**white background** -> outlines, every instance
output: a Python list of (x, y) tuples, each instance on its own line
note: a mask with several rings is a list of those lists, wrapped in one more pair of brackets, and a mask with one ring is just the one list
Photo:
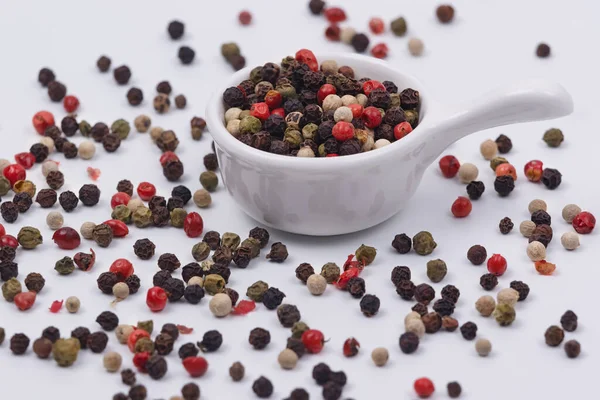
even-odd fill
[[(260, 278), (287, 293), (286, 302), (298, 305), (309, 326), (322, 330), (330, 341), (319, 356), (304, 356), (294, 372), (282, 371), (275, 361), (290, 332), (280, 326), (274, 313), (261, 307), (250, 316), (216, 319), (207, 311), (208, 298), (198, 306), (171, 303), (161, 314), (151, 314), (144, 303), (159, 253), (174, 252), (184, 265), (192, 260), (190, 250), (195, 241), (174, 228), (143, 230), (132, 227), (128, 238), (117, 240), (106, 250), (84, 241), (78, 251), (94, 247), (99, 258), (92, 272), (58, 276), (53, 269), (55, 260), (75, 253), (60, 251), (51, 241), (52, 232), (44, 225), (46, 213), (36, 205), (6, 230), (15, 236), (22, 225), (40, 227), (46, 242), (35, 251), (19, 251), (20, 280), (33, 271), (41, 272), (48, 281), (33, 310), (19, 313), (13, 304), (0, 301), (0, 325), (7, 330), (7, 339), (0, 349), (2, 398), (107, 399), (126, 388), (118, 374), (107, 374), (102, 368), (102, 356), (83, 350), (75, 366), (64, 370), (51, 361), (38, 360), (31, 350), (23, 357), (12, 356), (7, 341), (15, 332), (25, 332), (33, 341), (48, 324), (60, 328), (64, 336), (80, 324), (97, 331), (96, 315), (110, 308), (110, 298), (98, 292), (95, 278), (121, 256), (133, 261), (143, 289), (115, 307), (123, 324), (152, 318), (158, 330), (166, 321), (193, 326), (194, 334), (181, 337), (168, 359), (169, 373), (158, 383), (138, 373), (138, 380), (149, 387), (149, 399), (168, 399), (189, 380), (176, 353), (184, 342), (200, 340), (205, 331), (218, 328), (224, 335), (224, 346), (216, 353), (206, 355), (210, 365), (207, 375), (197, 380), (204, 400), (254, 398), (250, 386), (260, 374), (269, 377), (275, 385), (274, 399), (284, 399), (294, 387), (305, 387), (314, 399), (321, 396), (311, 377), (312, 367), (321, 360), (347, 373), (349, 380), (343, 396), (356, 399), (413, 399), (413, 379), (428, 375), (437, 385), (436, 399), (447, 398), (445, 383), (457, 379), (463, 386), (465, 399), (591, 398), (596, 386), (592, 372), (598, 365), (596, 286), (600, 276), (595, 252), (597, 233), (582, 237), (582, 247), (569, 253), (559, 245), (560, 234), (571, 229), (559, 216), (563, 205), (572, 202), (597, 213), (599, 200), (594, 161), (599, 142), (597, 131), (598, 59), (593, 38), (598, 37), (597, 8), (587, 1), (575, 0), (565, 4), (543, 1), (454, 1), (457, 17), (452, 25), (440, 26), (433, 13), (438, 1), (343, 1), (351, 26), (365, 32), (370, 16), (407, 17), (410, 35), (423, 38), (427, 50), (422, 58), (412, 58), (406, 50), (407, 38), (395, 38), (389, 32), (371, 42), (385, 41), (390, 48), (389, 63), (421, 79), (439, 100), (457, 104), (495, 86), (528, 77), (547, 77), (561, 82), (574, 97), (576, 112), (563, 120), (514, 126), (476, 134), (453, 146), (448, 152), (477, 165), (487, 189), (466, 220), (453, 219), (449, 211), (452, 201), (466, 190), (457, 180), (444, 180), (436, 167), (429, 170), (409, 207), (386, 223), (362, 233), (332, 238), (309, 238), (272, 231), (272, 239), (286, 243), (291, 255), (284, 264), (271, 264), (264, 259), (265, 252), (245, 270), (233, 268), (230, 286), (244, 295), (247, 286)], [(153, 124), (176, 130), (182, 145), (176, 150), (187, 168), (182, 183), (197, 190), (202, 156), (210, 150), (209, 134), (198, 143), (191, 140), (188, 121), (195, 115), (202, 116), (212, 89), (232, 72), (220, 56), (220, 43), (237, 40), (250, 66), (278, 60), (305, 46), (317, 51), (352, 51), (347, 45), (324, 40), (325, 19), (309, 15), (305, 1), (218, 1), (214, 2), (104, 1), (3, 2), (0, 23), (3, 93), (0, 97), (1, 157), (9, 158), (40, 140), (29, 121), (37, 110), (48, 109), (60, 120), (65, 115), (61, 105), (52, 103), (37, 81), (38, 69), (48, 65), (82, 102), (78, 118), (109, 123), (120, 117), (131, 121), (141, 112), (151, 115)], [(405, 315), (413, 304), (399, 299), (388, 276), (395, 265), (410, 265), (415, 283), (426, 282), (425, 263), (432, 258), (444, 258), (450, 269), (445, 281), (433, 285), (438, 293), (445, 284), (453, 283), (462, 290), (455, 317), (462, 323), (470, 320), (479, 324), (478, 336), (491, 339), (494, 349), (490, 358), (477, 357), (473, 342), (466, 342), (458, 332), (427, 335), (414, 355), (403, 355), (397, 346)], [(109, 203), (118, 179), (155, 182), (161, 195), (168, 196), (173, 185), (164, 180), (158, 161), (160, 152), (147, 135), (132, 133), (115, 155), (99, 149), (93, 161), (68, 160), (56, 153), (67, 182), (63, 189), (76, 191), (88, 180), (86, 166), (101, 168), (102, 199), (96, 208), (79, 207), (65, 217), (65, 225), (77, 228), (86, 220), (100, 222), (110, 217)], [(318, 268), (328, 260), (341, 264), (362, 242), (380, 249), (375, 263), (364, 271), (368, 293), (378, 294), (382, 303), (380, 314), (369, 320), (360, 314), (358, 301), (330, 286), (322, 298), (312, 297), (294, 276), (294, 267), (305, 261)], [(485, 267), (471, 267), (464, 254), (475, 243), (486, 245), (489, 253), (503, 253), (510, 264), (496, 291), (518, 278), (531, 285), (528, 301), (517, 305), (517, 321), (509, 328), (500, 328), (494, 320), (480, 317), (472, 305), (484, 292), (477, 283)], [(517, 225), (528, 216), (527, 203), (536, 197), (547, 200), (556, 238), (548, 248), (548, 259), (559, 267), (552, 278), (538, 275), (524, 253), (527, 241), (516, 230), (506, 237), (498, 233), (498, 220), (509, 215)], [(515, 147), (508, 157), (520, 173), (516, 189), (509, 198), (500, 199), (493, 190), (493, 174), (479, 153), (479, 143), (502, 132), (512, 138)], [(222, 186), (213, 196), (214, 206), (201, 212), (207, 230), (232, 231), (244, 236), (256, 224), (238, 210)], [(583, 351), (578, 360), (567, 359), (562, 349), (544, 345), (544, 331), (569, 308), (579, 315), (580, 327), (566, 338), (580, 340)], [(144, 89), (145, 100), (142, 107), (131, 108), (124, 97), (128, 87), (117, 86), (110, 74), (99, 74), (94, 63), (102, 53), (112, 57), (113, 66), (128, 64), (134, 72), (130, 84)], [(421, 230), (431, 230), (439, 245), (431, 256), (399, 255), (389, 246), (395, 234), (405, 232), (411, 236)], [(525, 181), (521, 168), (529, 159), (540, 159), (563, 172), (563, 183), (555, 192)], [(159, 116), (150, 107), (156, 83), (166, 79), (188, 99), (188, 109)], [(157, 245), (157, 256), (148, 262), (136, 259), (131, 248), (135, 239), (150, 237)], [(265, 351), (253, 351), (247, 342), (249, 330), (258, 326), (271, 330), (272, 342)], [(51, 301), (77, 295), (83, 303), (79, 314), (49, 313)], [(560, 149), (548, 149), (540, 137), (549, 127), (561, 127), (567, 137)], [(167, 39), (166, 24), (176, 17), (187, 23), (185, 37), (177, 43)], [(369, 358), (372, 348), (385, 345), (392, 355), (386, 368), (376, 368)], [(353, 335), (363, 344), (359, 356), (346, 360), (341, 353), (342, 342)], [(175, 54), (182, 43), (196, 49), (196, 60), (192, 66), (181, 66)], [(247, 377), (240, 383), (231, 383), (227, 369), (237, 359), (247, 366)], [(254, 23), (247, 28), (237, 25), (237, 11), (247, 7), (254, 13)], [(117, 350), (124, 356), (124, 367), (131, 367), (131, 355), (111, 334), (107, 350)], [(537, 60), (534, 47), (542, 40), (553, 46), (551, 59)], [(46, 187), (38, 165), (27, 174), (41, 188)]]

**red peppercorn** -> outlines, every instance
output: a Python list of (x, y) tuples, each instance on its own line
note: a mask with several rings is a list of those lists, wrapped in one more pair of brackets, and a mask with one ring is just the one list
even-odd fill
[(295, 53), (295, 59), (300, 62), (303, 63), (307, 64), (312, 71), (318, 71), (318, 63), (316, 58), (313, 52), (307, 49), (302, 49)]
[(142, 182), (138, 185), (137, 190), (137, 192), (142, 201), (149, 201), (156, 193), (156, 187), (152, 184), (148, 182)]
[(541, 180), (543, 171), (543, 162), (538, 160), (532, 160), (526, 163), (524, 168), (524, 172), (528, 180), (532, 182), (538, 182)]
[(338, 7), (330, 7), (330, 8), (325, 9), (324, 14), (327, 20), (332, 23), (338, 23), (346, 20), (346, 15), (344, 10)]
[(459, 196), (452, 205), (451, 210), (453, 215), (458, 218), (463, 218), (467, 216), (471, 213), (472, 209), (472, 205), (471, 201), (467, 198), (462, 196)]
[(550, 263), (545, 260), (535, 261), (534, 265), (537, 272), (542, 275), (552, 275), (556, 269), (556, 265), (552, 263)]
[(516, 181), (517, 179), (517, 175), (516, 170), (514, 166), (508, 163), (504, 163), (497, 166), (495, 172), (496, 172), (496, 176), (500, 176), (509, 175)]
[(162, 166), (165, 166), (166, 163), (170, 161), (179, 161), (179, 159), (177, 155), (173, 152), (171, 151), (167, 151), (163, 153), (160, 158), (159, 161)]
[(498, 276), (502, 276), (505, 272), (507, 268), (507, 261), (502, 255), (498, 254), (494, 254), (487, 260), (487, 266), (488, 272), (494, 275)]
[(266, 102), (260, 102), (252, 105), (250, 110), (250, 114), (255, 117), (261, 120), (262, 121), (264, 121), (270, 116), (269, 107)]
[(69, 113), (74, 113), (77, 109), (79, 106), (79, 102), (78, 98), (72, 95), (69, 95), (64, 97), (63, 102), (64, 109)]
[(129, 336), (127, 342), (128, 347), (131, 352), (135, 352), (135, 346), (138, 340), (144, 337), (146, 338), (150, 338), (150, 334), (146, 331), (142, 329), (135, 329)]
[(348, 108), (352, 111), (353, 117), (354, 119), (359, 118), (362, 116), (363, 110), (363, 106), (359, 104), (355, 103), (348, 105)]
[(396, 125), (393, 130), (395, 139), (399, 140), (406, 136), (407, 135), (412, 132), (412, 127), (409, 122), (404, 121)]
[(335, 139), (341, 142), (354, 138), (354, 127), (351, 123), (343, 121), (338, 121), (334, 126), (332, 130), (332, 134)]
[(237, 305), (233, 308), (231, 313), (234, 315), (245, 315), (252, 311), (256, 308), (256, 304), (254, 301), (250, 300), (240, 300)]
[(81, 241), (80, 235), (75, 229), (68, 227), (63, 227), (54, 232), (52, 238), (54, 242), (55, 242), (60, 249), (71, 250), (76, 248), (80, 245)]
[(343, 345), (343, 352), (344, 356), (348, 357), (352, 357), (358, 354), (360, 346), (360, 343), (353, 337), (346, 340)]
[(15, 159), (17, 163), (21, 166), (26, 169), (30, 169), (35, 163), (36, 159), (34, 155), (32, 153), (28, 152), (23, 152), (15, 155)]
[(418, 396), (422, 398), (428, 398), (434, 393), (435, 389), (433, 382), (427, 378), (418, 378), (414, 383), (414, 389)]
[(317, 93), (317, 98), (319, 103), (322, 104), (324, 100), (327, 96), (332, 94), (336, 94), (337, 92), (336, 87), (331, 84), (323, 84), (319, 89)]
[(208, 368), (208, 363), (205, 358), (201, 357), (186, 357), (183, 361), (183, 365), (187, 372), (189, 373), (191, 377), (199, 377), (203, 376), (206, 372)]
[(147, 372), (146, 366), (148, 361), (150, 357), (151, 356), (149, 352), (140, 352), (135, 354), (132, 361), (134, 365), (140, 372), (145, 373)]
[(282, 96), (280, 92), (276, 90), (269, 90), (265, 96), (265, 103), (267, 104), (270, 109), (275, 109), (279, 107), (281, 105), (282, 101)]
[(385, 25), (383, 19), (382, 19), (378, 17), (373, 17), (369, 22), (369, 27), (372, 33), (376, 34), (377, 35), (383, 33), (385, 29)]
[(149, 289), (147, 293), (146, 302), (147, 305), (151, 311), (156, 312), (162, 311), (165, 307), (167, 302), (167, 295), (164, 289), (160, 287), (156, 286)]
[(324, 336), (321, 331), (314, 329), (310, 329), (305, 331), (302, 335), (301, 339), (306, 349), (310, 353), (315, 354), (320, 353), (323, 348), (325, 343)]
[(252, 19), (252, 15), (250, 12), (246, 11), (241, 11), (239, 14), (238, 18), (240, 23), (245, 26), (249, 25), (251, 23)]
[(121, 281), (123, 281), (134, 273), (134, 269), (132, 263), (126, 259), (121, 258), (114, 261), (110, 266), (109, 271), (117, 275), (118, 279)]
[(326, 28), (325, 33), (326, 38), (331, 41), (339, 41), (340, 39), (340, 35), (341, 31), (340, 27), (336, 24), (332, 24)]
[(460, 164), (457, 158), (451, 155), (448, 155), (441, 158), (439, 162), (439, 166), (442, 173), (444, 177), (449, 178), (453, 178), (457, 174), (460, 167)]
[(14, 236), (10, 235), (4, 235), (0, 237), (0, 245), (2, 246), (6, 246), (11, 247), (14, 249), (18, 248), (19, 244), (17, 239)]
[(369, 80), (364, 83), (362, 88), (365, 95), (369, 96), (371, 92), (375, 89), (379, 89), (386, 90), (384, 85), (380, 82), (376, 80)]
[(372, 129), (377, 127), (381, 124), (382, 120), (382, 116), (380, 110), (372, 106), (369, 106), (364, 109), (362, 116), (364, 122), (367, 127)]
[(328, 157), (330, 158), (337, 157), (340, 155), (333, 153), (329, 153), (331, 154), (327, 154), (326, 157), (326, 158)]
[(282, 118), (285, 117), (285, 112), (283, 108), (277, 108), (273, 110), (272, 109), (271, 115), (278, 115), (282, 117)]
[(104, 222), (102, 223), (107, 225), (111, 228), (114, 237), (123, 237), (128, 235), (129, 231), (127, 225), (123, 222), (119, 220), (112, 219)]
[(55, 125), (55, 121), (52, 113), (45, 111), (39, 111), (33, 116), (32, 121), (34, 127), (37, 132), (42, 136), (47, 127)]
[(594, 228), (596, 223), (596, 219), (591, 213), (584, 211), (576, 215), (572, 222), (573, 227), (577, 233), (582, 234), (587, 234), (592, 232)]
[(387, 57), (389, 50), (388, 46), (384, 43), (379, 43), (372, 48), (371, 51), (372, 56), (376, 58), (383, 59)]
[(28, 310), (34, 305), (36, 298), (36, 292), (29, 291), (27, 292), (22, 292), (18, 294), (14, 297), (14, 302), (18, 309), (22, 311)]
[(356, 277), (360, 275), (360, 269), (356, 267), (351, 267), (344, 271), (340, 276), (340, 277), (336, 283), (335, 282), (336, 287), (342, 290), (345, 290), (350, 279), (354, 277)]
[(20, 180), (25, 180), (26, 176), (26, 171), (21, 165), (17, 164), (11, 164), (4, 168), (2, 172), (4, 176), (8, 179), (12, 187), (14, 183)]
[(126, 193), (122, 192), (118, 192), (112, 196), (111, 201), (111, 208), (114, 208), (113, 209), (118, 205), (126, 205), (128, 204), (130, 200), (130, 196)]
[(4, 226), (1, 223), (0, 225), (0, 237), (5, 235), (6, 233)]
[(203, 221), (201, 216), (196, 212), (188, 213), (184, 221), (184, 230), (187, 236), (191, 238), (197, 237), (201, 235), (203, 230)]

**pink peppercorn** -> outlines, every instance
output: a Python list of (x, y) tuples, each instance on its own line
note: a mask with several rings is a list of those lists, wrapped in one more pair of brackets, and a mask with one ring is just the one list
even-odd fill
[(354, 138), (354, 128), (352, 124), (348, 122), (342, 121), (338, 121), (334, 126), (332, 130), (332, 134), (336, 140), (342, 142)]
[(369, 22), (369, 27), (372, 33), (377, 35), (383, 33), (385, 29), (385, 25), (383, 20), (382, 19), (378, 17), (373, 17)]
[(368, 106), (370, 107), (365, 108), (362, 115), (362, 119), (367, 127), (372, 129), (377, 127), (381, 124), (382, 120), (382, 116), (380, 110), (372, 106)]
[(388, 46), (384, 43), (379, 43), (372, 48), (371, 52), (372, 56), (376, 58), (383, 59), (387, 57), (389, 51)]
[(252, 20), (252, 16), (250, 12), (246, 11), (241, 11), (238, 17), (240, 24), (246, 26), (250, 24)]
[(332, 23), (338, 23), (346, 20), (346, 15), (344, 10), (338, 7), (331, 7), (326, 9), (324, 13), (327, 20)]
[(340, 36), (341, 30), (339, 26), (335, 24), (332, 24), (326, 28), (325, 33), (326, 38), (331, 41), (338, 41), (340, 40)]

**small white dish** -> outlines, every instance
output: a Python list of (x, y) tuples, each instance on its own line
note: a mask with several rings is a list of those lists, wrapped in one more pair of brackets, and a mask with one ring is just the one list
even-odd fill
[(503, 125), (557, 118), (570, 114), (573, 110), (572, 98), (560, 84), (539, 80), (532, 80), (495, 90), (466, 105), (457, 108), (436, 104), (419, 81), (396, 70), (387, 63), (373, 58), (350, 54), (316, 54), (319, 61), (330, 59), (353, 68), (357, 77), (367, 76), (373, 79), (394, 81), (401, 90), (409, 87), (419, 91), (421, 96), (420, 123), (408, 136), (385, 147), (356, 155), (331, 158), (314, 158), (288, 157), (257, 150), (238, 141), (225, 128), (222, 94), (227, 87), (236, 86), (250, 74), (250, 67), (238, 71), (212, 97), (207, 108), (207, 122), (214, 141), (224, 184), (239, 206), (251, 217), (264, 225), (292, 233), (319, 236), (337, 235), (363, 230), (383, 222), (402, 210), (416, 190), (426, 169), (450, 144), (471, 133)]

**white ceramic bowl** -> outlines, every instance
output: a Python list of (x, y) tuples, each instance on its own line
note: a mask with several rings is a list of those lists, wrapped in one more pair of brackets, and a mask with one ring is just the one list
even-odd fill
[(207, 122), (215, 143), (223, 181), (232, 197), (248, 215), (264, 225), (292, 233), (320, 236), (344, 234), (362, 230), (383, 222), (401, 210), (416, 191), (425, 170), (449, 145), (468, 134), (493, 127), (515, 123), (556, 118), (570, 114), (574, 108), (571, 97), (559, 84), (543, 81), (528, 81), (509, 87), (501, 88), (459, 108), (443, 106), (434, 102), (419, 81), (394, 69), (391, 65), (373, 58), (349, 54), (316, 54), (319, 61), (330, 59), (353, 68), (357, 77), (367, 76), (373, 79), (394, 81), (401, 90), (409, 87), (419, 91), (421, 96), (420, 124), (413, 132), (401, 140), (379, 149), (355, 155), (330, 158), (309, 158), (281, 156), (258, 150), (239, 142), (225, 128), (222, 94), (226, 88), (237, 85), (249, 75), (250, 67), (237, 72), (214, 94), (207, 108)]

